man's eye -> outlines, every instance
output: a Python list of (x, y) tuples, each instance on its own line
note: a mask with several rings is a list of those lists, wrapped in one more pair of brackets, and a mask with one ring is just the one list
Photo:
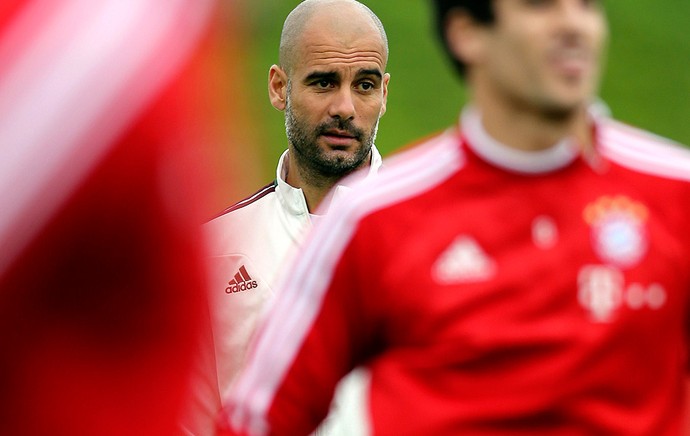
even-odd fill
[(315, 83), (317, 87), (322, 88), (327, 88), (331, 86), (331, 82), (327, 80), (323, 79), (325, 80), (319, 80), (319, 81)]
[(359, 86), (362, 90), (367, 91), (374, 89), (374, 84), (373, 84), (369, 82), (361, 82)]

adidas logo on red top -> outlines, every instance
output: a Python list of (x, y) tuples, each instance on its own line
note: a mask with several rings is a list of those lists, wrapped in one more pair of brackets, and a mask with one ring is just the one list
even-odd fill
[(248, 273), (244, 265), (239, 268), (239, 271), (235, 274), (233, 279), (228, 282), (229, 286), (225, 288), (225, 292), (229, 294), (234, 293), (245, 291), (258, 287), (257, 281), (253, 280)]

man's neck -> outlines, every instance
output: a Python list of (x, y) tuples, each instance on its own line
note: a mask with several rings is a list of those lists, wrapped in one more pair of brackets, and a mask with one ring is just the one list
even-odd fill
[(559, 143), (566, 138), (572, 138), (582, 147), (590, 148), (592, 142), (591, 133), (591, 123), (586, 106), (571, 113), (556, 115), (515, 105), (495, 104), (491, 102), (480, 101), (475, 104), (481, 115), (483, 127), (490, 136), (499, 142), (515, 149), (526, 151), (535, 151), (547, 149)]
[[(287, 160), (287, 172), (286, 181), (291, 187), (302, 189), (310, 213), (314, 213), (328, 195), (331, 190), (344, 176), (327, 176), (319, 175), (301, 168), (295, 159), (291, 157), (291, 153), (288, 151)], [(366, 160), (365, 166), (370, 165), (371, 157)]]

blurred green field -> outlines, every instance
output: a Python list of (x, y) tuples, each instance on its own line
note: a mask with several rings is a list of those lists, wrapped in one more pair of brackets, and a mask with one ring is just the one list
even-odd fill
[[(660, 2), (645, 0), (611, 0), (604, 2), (610, 24), (611, 34), (605, 75), (600, 94), (609, 106), (616, 118), (690, 146), (690, 36), (687, 29), (690, 24), (690, 0), (667, 0)], [(389, 87), (388, 111), (381, 121), (377, 145), (384, 155), (418, 138), (442, 129), (455, 122), (460, 108), (466, 100), (461, 83), (453, 74), (443, 55), (432, 31), (429, 0), (363, 0), (383, 21), (389, 38), (390, 56), (387, 70), (392, 75)], [(266, 87), (268, 69), (277, 59), (280, 31), (285, 17), (299, 1), (246, 2), (249, 34), (246, 50), (247, 94), (252, 96), (249, 112), (261, 127), (257, 136), (266, 182), (274, 177), (275, 165), (280, 154), (287, 146), (284, 131), (283, 114), (269, 106)]]

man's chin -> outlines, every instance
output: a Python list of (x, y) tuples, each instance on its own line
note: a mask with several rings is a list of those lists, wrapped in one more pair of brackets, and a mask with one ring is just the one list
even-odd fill
[(542, 114), (547, 118), (556, 121), (567, 120), (580, 113), (587, 106), (585, 102), (578, 99), (573, 99), (571, 100), (564, 100), (556, 102), (550, 102), (550, 104), (543, 105), (541, 109)]
[(320, 172), (323, 174), (332, 177), (338, 177), (347, 175), (363, 166), (367, 159), (358, 159), (358, 156), (352, 152), (330, 152), (319, 161)]

